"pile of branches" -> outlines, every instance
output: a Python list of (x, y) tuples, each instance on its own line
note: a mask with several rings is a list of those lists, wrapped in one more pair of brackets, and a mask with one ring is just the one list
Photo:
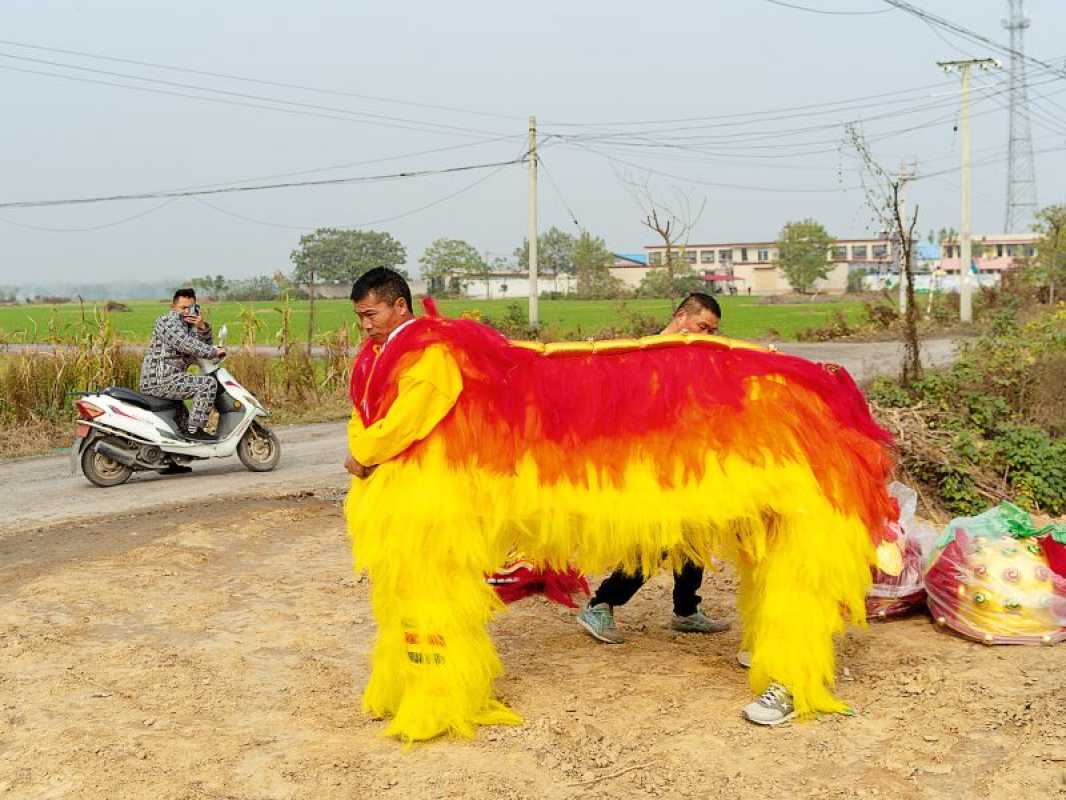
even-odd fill
[(970, 479), (975, 492), (986, 498), (991, 506), (1012, 498), (1012, 492), (1005, 476), (959, 459), (953, 448), (954, 432), (937, 427), (937, 420), (944, 413), (920, 403), (911, 407), (889, 407), (870, 401), (871, 411), (881, 426), (891, 433), (895, 441), (899, 480), (915, 488), (926, 516), (938, 521), (945, 521), (954, 515), (945, 509), (939, 500), (935, 487), (937, 475), (946, 471), (964, 474)]

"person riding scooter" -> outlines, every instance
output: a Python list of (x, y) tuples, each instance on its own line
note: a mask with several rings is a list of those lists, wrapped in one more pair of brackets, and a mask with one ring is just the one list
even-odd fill
[(187, 423), (187, 438), (196, 441), (211, 441), (215, 438), (203, 431), (214, 403), (218, 386), (214, 376), (189, 374), (187, 370), (198, 358), (216, 360), (225, 356), (225, 350), (213, 346), (211, 326), (202, 318), (193, 288), (181, 288), (174, 293), (170, 310), (156, 320), (150, 342), (143, 358), (140, 380), (140, 391), (145, 394), (172, 400), (193, 399)]

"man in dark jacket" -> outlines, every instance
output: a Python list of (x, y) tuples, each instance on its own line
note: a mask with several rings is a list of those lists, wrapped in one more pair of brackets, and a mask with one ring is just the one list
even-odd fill
[(175, 400), (193, 399), (192, 408), (188, 418), (188, 437), (197, 440), (209, 440), (213, 438), (203, 430), (215, 401), (218, 384), (212, 375), (187, 374), (188, 367), (198, 359), (216, 359), (225, 355), (225, 351), (213, 346), (211, 326), (200, 316), (194, 289), (184, 288), (175, 292), (170, 310), (156, 320), (151, 339), (142, 363), (140, 382), (140, 391), (145, 394)]

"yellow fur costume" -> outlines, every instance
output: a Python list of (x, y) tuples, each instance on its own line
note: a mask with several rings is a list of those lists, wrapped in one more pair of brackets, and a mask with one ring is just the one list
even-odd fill
[(662, 562), (710, 564), (712, 556), (732, 560), (739, 570), (744, 646), (752, 651), (751, 688), (759, 694), (772, 679), (790, 688), (799, 715), (846, 709), (830, 692), (834, 682), (833, 635), (843, 630), (845, 617), (862, 624), (871, 563), (892, 507), (883, 485), (891, 465), (885, 451), (888, 436), (871, 421), (863, 399), (845, 373), (718, 337), (681, 335), (589, 344), (510, 343), (475, 322), (422, 318), (406, 327), (383, 348), (365, 346), (353, 369), (349, 450), (361, 464), (377, 467), (367, 480), (354, 480), (345, 506), (357, 569), (369, 571), (378, 633), (363, 707), (376, 717), (391, 717), (387, 732), (411, 742), (449, 732), (470, 737), (478, 725), (520, 722), (519, 717), (493, 697), (492, 682), (502, 669), (484, 625), (503, 606), (483, 578), (501, 567), (513, 546), (540, 565), (597, 573), (622, 565), (652, 573)]

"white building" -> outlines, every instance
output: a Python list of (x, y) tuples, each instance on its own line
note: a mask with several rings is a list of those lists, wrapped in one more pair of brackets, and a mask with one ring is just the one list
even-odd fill
[[(448, 290), (459, 291), (463, 297), (474, 299), (486, 299), (529, 298), (529, 279), (527, 271), (498, 271), (474, 278), (452, 276), (448, 277)], [(576, 291), (576, 277), (563, 273), (539, 273), (537, 281), (538, 294), (542, 295), (548, 293), (570, 294)], [(444, 279), (430, 281), (423, 292), (434, 293), (443, 293), (445, 286)]]

